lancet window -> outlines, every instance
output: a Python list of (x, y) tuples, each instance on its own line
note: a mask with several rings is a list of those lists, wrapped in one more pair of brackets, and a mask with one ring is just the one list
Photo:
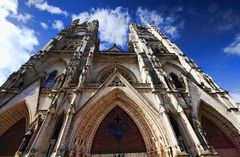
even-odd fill
[(47, 88), (52, 88), (53, 87), (55, 83), (55, 79), (57, 75), (58, 71), (56, 70), (55, 70), (51, 72), (48, 76), (47, 80), (45, 82), (44, 87)]

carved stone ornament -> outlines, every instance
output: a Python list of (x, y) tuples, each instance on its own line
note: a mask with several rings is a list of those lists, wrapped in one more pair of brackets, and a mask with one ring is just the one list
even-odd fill
[(126, 85), (120, 80), (118, 76), (116, 76), (112, 81), (110, 85), (109, 83), (109, 87), (118, 86), (125, 87)]
[(155, 151), (162, 148), (162, 144), (163, 142), (161, 137), (159, 136), (157, 137), (152, 137), (151, 140), (152, 151)]

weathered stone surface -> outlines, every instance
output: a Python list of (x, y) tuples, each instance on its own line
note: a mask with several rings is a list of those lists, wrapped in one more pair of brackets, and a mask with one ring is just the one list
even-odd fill
[[(96, 20), (79, 24), (79, 20), (75, 20), (56, 37), (48, 42), (40, 52), (33, 56), (16, 72), (12, 74), (0, 89), (0, 156), (30, 156), (43, 157), (48, 156), (55, 157), (59, 156), (80, 157), (84, 156), (105, 157), (121, 156), (130, 157), (141, 157), (212, 156), (235, 157), (240, 156), (240, 115), (239, 108), (228, 93), (223, 90), (172, 42), (152, 24), (147, 28), (134, 23), (130, 25), (129, 44), (129, 52), (124, 52), (115, 45), (105, 51), (99, 51), (98, 24)], [(32, 136), (27, 135), (30, 131)]]

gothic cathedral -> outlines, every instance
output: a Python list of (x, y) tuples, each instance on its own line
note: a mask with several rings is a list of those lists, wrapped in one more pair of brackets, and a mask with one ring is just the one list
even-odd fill
[(16, 72), (12, 74), (0, 89), (0, 156), (33, 157), (188, 157), (218, 157), (240, 157), (240, 115), (239, 108), (228, 93), (219, 87), (210, 76), (205, 73), (172, 42), (154, 26), (150, 24), (146, 28), (133, 22), (130, 26), (128, 46), (128, 53), (114, 45), (106, 51), (99, 51), (98, 20), (79, 24), (79, 20), (74, 20), (70, 25), (60, 32), (58, 36), (49, 41), (45, 47), (32, 57)]

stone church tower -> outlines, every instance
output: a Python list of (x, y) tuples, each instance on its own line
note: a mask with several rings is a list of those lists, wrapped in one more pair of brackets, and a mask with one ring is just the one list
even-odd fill
[(99, 51), (98, 24), (96, 20), (79, 24), (79, 20), (75, 20), (56, 37), (50, 41), (40, 52), (31, 57), (18, 71), (12, 74), (0, 89), (0, 156), (43, 157), (165, 157), (205, 156), (240, 157), (240, 116), (239, 108), (227, 92), (222, 89), (173, 43), (152, 24), (147, 28), (134, 23), (130, 25), (130, 30), (128, 46), (128, 52), (124, 52), (115, 45), (106, 51)]

